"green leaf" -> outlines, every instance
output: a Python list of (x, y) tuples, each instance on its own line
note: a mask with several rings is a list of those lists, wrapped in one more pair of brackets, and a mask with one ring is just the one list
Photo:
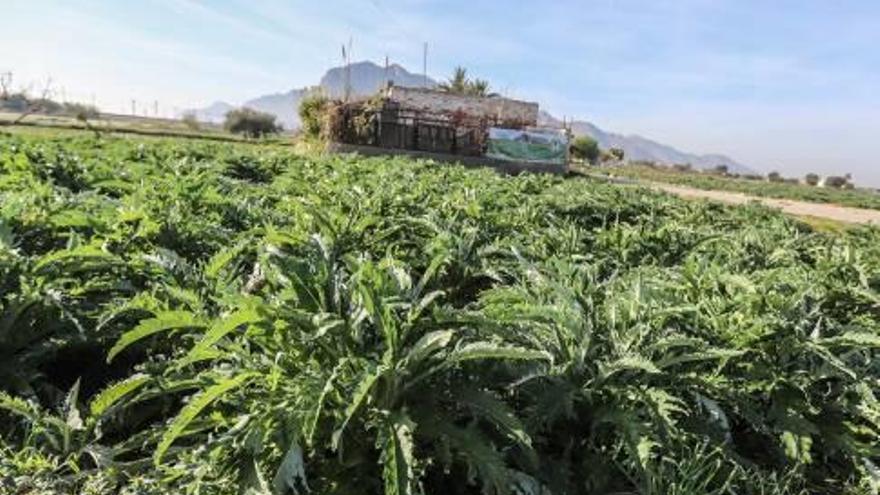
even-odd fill
[(169, 311), (157, 314), (156, 317), (141, 321), (136, 327), (122, 335), (108, 353), (107, 362), (111, 362), (113, 358), (129, 346), (147, 337), (160, 332), (175, 329), (183, 328), (204, 327), (204, 323), (196, 316), (190, 312), (180, 311)]
[(415, 365), (432, 354), (445, 347), (450, 343), (456, 332), (452, 330), (441, 330), (427, 333), (420, 338), (412, 347), (408, 353), (406, 358), (409, 363)]
[(273, 480), (273, 493), (276, 495), (287, 495), (290, 490), (295, 494), (300, 494), (300, 484), (308, 493), (309, 489), (307, 482), (302, 448), (295, 440), (289, 448), (285, 455)]
[(822, 339), (823, 344), (834, 345), (857, 346), (877, 347), (880, 348), (880, 334), (872, 333), (866, 331), (852, 330), (831, 338)]
[(633, 372), (641, 372), (649, 374), (657, 374), (662, 372), (652, 361), (642, 356), (636, 355), (630, 355), (618, 359), (609, 363), (601, 363), (599, 366), (600, 374), (603, 379), (607, 379), (615, 374), (626, 371)]
[(348, 363), (348, 359), (342, 359), (334, 368), (330, 376), (325, 383), (319, 396), (316, 402), (315, 408), (308, 419), (306, 425), (305, 430), (306, 442), (309, 447), (313, 446), (314, 437), (326, 398), (335, 388), (335, 382), (341, 369)]
[(641, 437), (636, 446), (636, 453), (640, 464), (642, 468), (646, 468), (650, 460), (652, 453), (656, 447), (660, 447), (660, 444), (647, 437)]
[(413, 493), (415, 459), (413, 453), (413, 441), (412, 436), (415, 425), (406, 415), (396, 415), (384, 428), (381, 460), (383, 464), (383, 476), (386, 495), (409, 495)]
[(103, 251), (100, 247), (92, 245), (85, 245), (75, 248), (55, 251), (40, 258), (38, 262), (34, 265), (34, 270), (40, 272), (58, 263), (74, 261), (93, 260), (115, 261), (117, 258), (113, 255), (107, 252)]
[(154, 463), (158, 466), (161, 462), (163, 456), (174, 441), (183, 433), (186, 428), (198, 415), (202, 410), (223, 394), (241, 386), (255, 377), (256, 373), (246, 373), (233, 378), (225, 379), (210, 387), (197, 396), (183, 408), (163, 435), (154, 455)]
[(203, 271), (206, 276), (213, 279), (217, 278), (222, 270), (238, 256), (247, 249), (250, 244), (246, 242), (241, 242), (235, 246), (220, 251), (210, 258)]
[(186, 359), (190, 359), (197, 356), (207, 350), (225, 336), (243, 325), (256, 323), (263, 320), (255, 309), (247, 309), (237, 311), (227, 317), (213, 323), (210, 328), (203, 337), (190, 352)]
[(94, 398), (90, 404), (90, 409), (91, 415), (97, 417), (103, 414), (123, 397), (135, 391), (150, 381), (150, 376), (143, 374), (136, 374), (124, 380), (105, 388), (99, 393)]
[(450, 353), (449, 358), (451, 362), (460, 362), (474, 360), (496, 359), (509, 360), (538, 360), (551, 361), (552, 357), (547, 352), (531, 350), (518, 347), (509, 346), (505, 346), (490, 342), (475, 342), (463, 346)]
[(676, 365), (695, 362), (723, 359), (727, 359), (744, 355), (746, 351), (727, 349), (707, 349), (699, 352), (687, 353), (672, 357), (658, 360), (656, 366), (661, 369)]
[(780, 437), (783, 444), (786, 456), (793, 461), (800, 463), (810, 463), (812, 459), (810, 452), (812, 444), (812, 437), (808, 435), (798, 435), (790, 431), (784, 431)]
[(2, 409), (22, 417), (33, 423), (38, 422), (40, 415), (40, 410), (35, 404), (20, 398), (12, 396), (4, 392), (0, 391), (0, 409)]
[(527, 433), (524, 426), (511, 408), (505, 403), (493, 394), (487, 391), (471, 389), (463, 392), (460, 396), (460, 400), (476, 411), (508, 434), (512, 438), (519, 443), (525, 446), (531, 446), (531, 439)]
[(377, 380), (383, 373), (384, 369), (380, 367), (375, 370), (367, 370), (366, 375), (359, 383), (349, 405), (346, 409), (344, 418), (339, 428), (332, 434), (332, 446), (333, 450), (338, 450), (340, 444), (341, 436), (350, 421), (353, 417), (367, 400)]

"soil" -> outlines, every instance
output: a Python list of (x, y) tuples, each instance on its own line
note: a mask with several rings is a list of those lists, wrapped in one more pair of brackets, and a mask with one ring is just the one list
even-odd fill
[(801, 201), (751, 196), (745, 194), (732, 192), (711, 190), (704, 190), (661, 183), (646, 183), (648, 187), (674, 194), (680, 197), (690, 199), (706, 199), (731, 204), (744, 204), (752, 202), (757, 202), (772, 208), (776, 208), (788, 214), (799, 216), (815, 217), (844, 223), (867, 224), (880, 226), (880, 210), (863, 209), (822, 203), (814, 203)]

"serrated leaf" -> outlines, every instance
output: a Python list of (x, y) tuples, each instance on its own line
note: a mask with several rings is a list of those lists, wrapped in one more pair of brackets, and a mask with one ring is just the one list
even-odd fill
[(49, 267), (55, 264), (63, 262), (68, 262), (76, 260), (96, 260), (115, 261), (117, 257), (104, 251), (99, 247), (92, 245), (83, 245), (75, 248), (55, 251), (40, 258), (34, 266), (35, 272), (40, 272)]
[(38, 421), (40, 414), (40, 410), (35, 404), (20, 398), (12, 396), (0, 390), (0, 409), (2, 409), (27, 419), (32, 422)]
[(406, 359), (411, 364), (416, 364), (437, 351), (447, 346), (455, 335), (455, 331), (449, 330), (441, 330), (427, 333), (420, 338), (412, 347), (408, 353)]
[(641, 372), (649, 374), (657, 374), (663, 372), (651, 361), (644, 357), (636, 355), (632, 355), (623, 357), (609, 363), (601, 363), (599, 367), (603, 379), (607, 379), (616, 374), (622, 372)]
[(136, 374), (124, 380), (105, 388), (99, 393), (94, 398), (90, 404), (90, 409), (91, 415), (96, 417), (102, 415), (122, 398), (138, 389), (142, 386), (150, 381), (150, 376), (143, 374)]
[(242, 242), (231, 248), (222, 250), (221, 250), (210, 258), (203, 271), (206, 276), (210, 278), (217, 278), (222, 270), (246, 249), (250, 243)]
[(414, 423), (404, 415), (397, 415), (384, 428), (381, 462), (383, 463), (383, 476), (386, 495), (411, 495), (413, 491), (414, 475), (413, 435)]
[(531, 446), (531, 439), (527, 433), (524, 426), (514, 412), (508, 405), (491, 393), (486, 391), (470, 389), (463, 392), (459, 399), (498, 427), (519, 443), (525, 446)]
[(342, 435), (349, 422), (367, 400), (378, 378), (382, 375), (383, 369), (379, 368), (375, 370), (368, 370), (366, 374), (359, 383), (349, 405), (346, 409), (344, 418), (338, 429), (332, 435), (332, 448), (338, 451)]
[(237, 311), (225, 318), (214, 322), (206, 333), (202, 338), (190, 352), (186, 359), (191, 359), (206, 351), (224, 337), (241, 326), (256, 323), (263, 319), (255, 309), (245, 309)]
[(497, 359), (506, 360), (541, 360), (548, 361), (552, 360), (551, 355), (543, 351), (539, 351), (510, 346), (506, 346), (490, 342), (475, 342), (463, 346), (453, 351), (449, 355), (450, 362), (461, 362), (473, 360)]
[(833, 337), (822, 339), (821, 342), (828, 345), (866, 346), (871, 347), (880, 347), (880, 334), (871, 333), (866, 331), (855, 330), (844, 332), (843, 334)]
[(245, 384), (249, 380), (254, 378), (256, 374), (249, 373), (240, 375), (233, 378), (225, 379), (213, 385), (198, 395), (182, 409), (162, 436), (154, 456), (154, 463), (158, 466), (161, 462), (163, 456), (174, 441), (183, 433), (186, 428), (198, 415), (202, 410), (222, 395)]
[(326, 398), (335, 388), (335, 382), (339, 373), (348, 362), (348, 359), (342, 359), (334, 368), (330, 376), (325, 383), (319, 396), (316, 402), (315, 408), (312, 412), (306, 424), (305, 431), (306, 442), (309, 447), (313, 446), (314, 437)]
[(647, 437), (641, 437), (636, 446), (636, 452), (640, 465), (644, 468), (648, 465), (654, 449), (661, 445)]
[(204, 327), (204, 323), (195, 315), (189, 312), (181, 311), (170, 311), (157, 314), (156, 317), (143, 320), (133, 329), (123, 334), (120, 338), (108, 353), (107, 362), (111, 362), (113, 358), (129, 346), (147, 337), (160, 332), (175, 329), (185, 328)]

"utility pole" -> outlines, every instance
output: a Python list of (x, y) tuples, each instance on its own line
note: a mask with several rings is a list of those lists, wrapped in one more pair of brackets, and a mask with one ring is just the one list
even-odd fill
[(352, 92), (351, 69), (352, 51), (353, 39), (351, 36), (348, 43), (347, 59), (346, 68), (346, 100), (347, 102)]
[(345, 43), (343, 43), (342, 48), (343, 65), (344, 65), (343, 73), (344, 85), (343, 91), (344, 101), (347, 102), (349, 98), (350, 88), (350, 80), (349, 61)]
[(154, 117), (158, 117), (158, 101), (156, 100), (154, 100), (154, 107), (153, 109)]
[(131, 114), (132, 116), (136, 116), (137, 115), (136, 108), (136, 101), (137, 100), (133, 99), (131, 101)]
[(426, 89), (428, 85), (427, 67), (428, 47), (428, 43), (424, 41), (423, 50), (423, 85)]
[(10, 70), (5, 72), (0, 72), (0, 97), (7, 98), (12, 88), (13, 74)]

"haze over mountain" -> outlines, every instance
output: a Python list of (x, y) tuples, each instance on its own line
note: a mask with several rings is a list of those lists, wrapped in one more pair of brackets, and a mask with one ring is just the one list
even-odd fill
[[(637, 135), (625, 135), (606, 131), (587, 121), (574, 120), (568, 123), (575, 135), (586, 135), (596, 139), (602, 149), (621, 148), (629, 159), (652, 161), (668, 164), (689, 163), (698, 168), (709, 168), (725, 164), (734, 172), (751, 172), (750, 168), (726, 156), (717, 154), (695, 154), (682, 151)], [(263, 95), (244, 102), (242, 106), (273, 114), (288, 129), (297, 129), (300, 123), (297, 111), (300, 100), (312, 91), (321, 91), (332, 97), (341, 97), (345, 94), (346, 67), (334, 67), (326, 72), (317, 86), (310, 88), (293, 89), (287, 92)], [(423, 75), (411, 73), (398, 64), (389, 65), (388, 69), (369, 61), (362, 61), (350, 65), (351, 90), (353, 96), (364, 96), (374, 94), (389, 80), (400, 86), (437, 86), (437, 81)], [(208, 107), (192, 111), (199, 120), (210, 122), (222, 122), (226, 112), (235, 107), (227, 102), (216, 102)], [(545, 111), (541, 111), (538, 124), (557, 126), (563, 123)]]
[[(637, 135), (624, 135), (605, 131), (590, 122), (576, 120), (567, 123), (576, 136), (584, 135), (589, 136), (597, 141), (601, 149), (618, 148), (623, 149), (628, 160), (651, 161), (668, 164), (683, 164), (688, 163), (696, 168), (705, 169), (711, 168), (721, 165), (726, 165), (731, 172), (744, 173), (753, 173), (752, 169), (724, 155), (718, 154), (696, 154), (684, 152), (677, 149)], [(539, 124), (554, 126), (562, 125), (562, 121), (558, 120), (548, 113), (542, 111), (539, 116)]]

